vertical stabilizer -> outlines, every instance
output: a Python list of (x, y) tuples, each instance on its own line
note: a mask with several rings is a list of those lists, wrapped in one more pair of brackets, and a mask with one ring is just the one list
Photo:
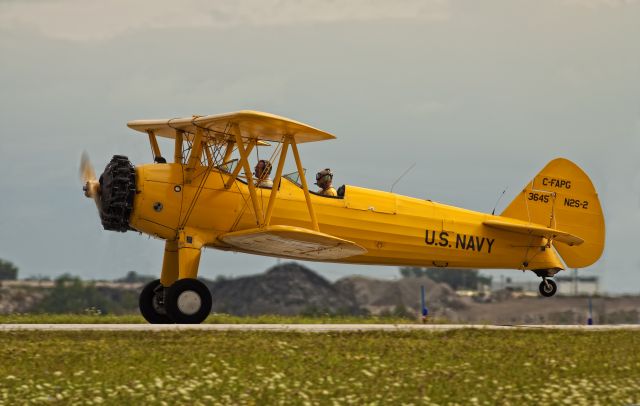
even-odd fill
[(569, 268), (578, 268), (589, 266), (598, 260), (603, 252), (605, 239), (605, 222), (599, 199), (592, 182), (583, 170), (571, 161), (563, 158), (558, 158), (548, 163), (525, 187), (522, 191), (500, 215), (522, 220), (560, 230), (582, 238), (584, 243), (572, 246), (560, 243), (553, 245)]

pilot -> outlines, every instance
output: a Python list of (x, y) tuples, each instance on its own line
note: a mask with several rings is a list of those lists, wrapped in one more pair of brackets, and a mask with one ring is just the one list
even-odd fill
[(254, 169), (254, 174), (257, 180), (255, 185), (258, 187), (263, 187), (270, 188), (273, 186), (273, 182), (269, 175), (271, 174), (272, 166), (270, 162), (266, 160), (260, 160), (257, 164)]
[(322, 189), (318, 193), (324, 196), (337, 196), (336, 189), (332, 185), (333, 174), (329, 168), (319, 171), (316, 175), (316, 185)]

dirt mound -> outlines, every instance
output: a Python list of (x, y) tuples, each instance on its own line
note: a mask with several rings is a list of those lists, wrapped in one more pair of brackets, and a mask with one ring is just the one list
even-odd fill
[(285, 263), (271, 268), (263, 274), (218, 281), (208, 283), (213, 295), (213, 307), (212, 311), (237, 315), (250, 315), (273, 314), (289, 315), (322, 313), (339, 314), (358, 314), (362, 312), (353, 297), (344, 294), (327, 280), (302, 265), (295, 263)]
[(454, 291), (447, 284), (437, 283), (426, 277), (404, 278), (397, 280), (382, 280), (359, 276), (354, 276), (341, 279), (334, 284), (344, 295), (353, 297), (359, 306), (365, 308), (372, 314), (378, 314), (386, 312), (392, 312), (398, 308), (404, 308), (419, 313), (421, 309), (421, 286), (425, 286), (427, 306), (430, 310), (438, 311), (440, 316), (444, 316), (449, 311), (464, 309), (466, 305), (458, 299)]
[(47, 292), (42, 290), (17, 287), (7, 287), (0, 284), (0, 314), (23, 313), (28, 312), (33, 306), (41, 301), (45, 297)]

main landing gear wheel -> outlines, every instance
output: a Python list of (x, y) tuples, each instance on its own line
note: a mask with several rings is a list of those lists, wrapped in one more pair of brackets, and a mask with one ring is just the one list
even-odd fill
[(548, 279), (543, 279), (539, 286), (539, 290), (542, 296), (546, 297), (550, 297), (554, 295), (557, 291), (557, 286), (554, 280)]
[(174, 322), (169, 317), (166, 312), (164, 304), (164, 289), (161, 284), (159, 279), (147, 284), (143, 289), (139, 297), (139, 308), (142, 315), (149, 323), (156, 324), (169, 324)]
[(198, 324), (205, 320), (210, 313), (212, 306), (212, 299), (210, 291), (205, 284), (196, 279), (180, 279), (170, 286), (166, 293), (165, 307), (168, 315), (175, 323), (188, 324)]

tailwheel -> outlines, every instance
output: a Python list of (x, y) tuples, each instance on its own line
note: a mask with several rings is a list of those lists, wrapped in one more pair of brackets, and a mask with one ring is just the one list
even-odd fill
[(543, 279), (539, 286), (539, 290), (542, 296), (546, 297), (550, 297), (554, 295), (557, 291), (557, 285), (554, 280), (550, 279), (543, 278)]
[(147, 284), (143, 289), (139, 297), (139, 308), (142, 315), (149, 323), (156, 324), (169, 324), (173, 322), (167, 314), (164, 304), (164, 297), (165, 295), (164, 288), (158, 279)]
[(205, 320), (210, 313), (212, 306), (212, 299), (210, 291), (205, 284), (196, 279), (185, 278), (177, 281), (169, 287), (166, 294), (165, 307), (168, 315), (175, 323), (186, 324), (198, 324)]

